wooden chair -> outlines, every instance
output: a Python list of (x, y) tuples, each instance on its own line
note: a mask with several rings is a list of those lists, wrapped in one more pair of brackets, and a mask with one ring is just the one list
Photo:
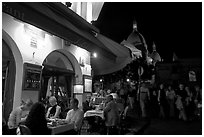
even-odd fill
[(29, 128), (25, 125), (21, 125), (19, 126), (21, 135), (31, 135), (31, 132)]

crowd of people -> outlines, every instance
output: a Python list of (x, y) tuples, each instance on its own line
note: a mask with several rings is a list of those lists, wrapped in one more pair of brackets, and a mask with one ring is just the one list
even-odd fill
[[(117, 88), (104, 90), (99, 87), (96, 88), (96, 96), (99, 97), (106, 98), (99, 104), (102, 105), (104, 120), (104, 125), (106, 128), (106, 134), (117, 134), (117, 128), (120, 123), (121, 114), (126, 117), (128, 110), (135, 110), (139, 114), (138, 116), (142, 118), (162, 118), (160, 119), (170, 118), (181, 119), (185, 121), (189, 121), (201, 118), (202, 106), (202, 94), (201, 87), (198, 85), (190, 86), (179, 83), (178, 87), (171, 85), (166, 85), (161, 83), (156, 87), (152, 87), (143, 82), (138, 85), (132, 84), (126, 84), (122, 83), (120, 87), (121, 88)], [(47, 126), (47, 119), (52, 118), (50, 119), (60, 118), (61, 121), (74, 124), (74, 129), (65, 134), (77, 134), (81, 127), (85, 112), (91, 109), (96, 109), (91, 99), (91, 96), (87, 96), (86, 100), (83, 104), (82, 109), (78, 107), (79, 101), (75, 98), (72, 99), (70, 103), (70, 108), (66, 115), (66, 117), (62, 118), (60, 116), (61, 112), (61, 108), (58, 104), (54, 95), (49, 98), (49, 105), (46, 105), (41, 102), (34, 103), (29, 99), (23, 104), (12, 111), (6, 124), (4, 122), (3, 131), (6, 135), (6, 131), (4, 127), (8, 126), (8, 130), (7, 134), (16, 134), (17, 129), (21, 123), (27, 126), (30, 130), (31, 134), (51, 134), (50, 130)], [(25, 111), (29, 112), (26, 116), (21, 114)]]
[(163, 83), (159, 84), (158, 88), (154, 88), (150, 89), (152, 93), (150, 96), (151, 111), (154, 117), (165, 118), (176, 118), (181, 119), (185, 121), (190, 121), (201, 117), (202, 94), (201, 87), (198, 85), (191, 86), (185, 85), (181, 83), (178, 84), (178, 87), (174, 87), (171, 85), (165, 85)]
[(118, 102), (122, 103), (124, 110), (127, 109), (136, 109), (135, 105), (140, 107), (137, 110), (141, 117), (155, 117), (164, 119), (165, 118), (176, 118), (181, 119), (185, 121), (190, 121), (195, 119), (199, 119), (201, 117), (202, 99), (202, 94), (201, 87), (197, 84), (191, 85), (180, 83), (176, 85), (167, 84), (161, 83), (154, 87), (149, 85), (148, 83), (142, 82), (139, 86), (134, 84), (126, 83), (121, 83), (119, 88), (108, 89), (104, 90), (100, 89), (96, 90), (98, 96), (104, 97), (107, 95), (114, 93), (118, 96), (116, 100), (115, 100), (118, 104)]
[(122, 84), (119, 89), (115, 90), (116, 91), (111, 91), (111, 93), (113, 92), (117, 93), (118, 97), (123, 100), (123, 102), (124, 108), (135, 109), (136, 109), (134, 106), (139, 106), (139, 110), (137, 109), (137, 110), (141, 117), (146, 117), (163, 118), (161, 119), (170, 118), (176, 118), (181, 119), (185, 121), (190, 121), (195, 119), (199, 119), (201, 117), (202, 99), (202, 94), (201, 87), (197, 84), (189, 86), (188, 84), (184, 85), (183, 83), (179, 83), (177, 86), (168, 84), (161, 83), (154, 87), (148, 85), (148, 84), (144, 82), (139, 85), (141, 86), (132, 85), (128, 85)]

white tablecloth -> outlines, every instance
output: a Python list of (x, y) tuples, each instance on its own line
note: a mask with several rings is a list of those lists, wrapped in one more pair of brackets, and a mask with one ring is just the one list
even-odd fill
[(88, 110), (84, 115), (84, 117), (95, 116), (99, 116), (103, 119), (104, 119), (104, 115), (102, 110)]
[(70, 131), (68, 130), (74, 129), (74, 124), (66, 124), (62, 125), (58, 125), (53, 127), (49, 126), (49, 127), (51, 130), (51, 134), (54, 135), (65, 132), (66, 131)]

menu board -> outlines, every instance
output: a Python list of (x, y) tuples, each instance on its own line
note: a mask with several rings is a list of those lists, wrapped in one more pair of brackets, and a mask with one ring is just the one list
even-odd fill
[(92, 92), (92, 79), (86, 79), (85, 77), (84, 82), (84, 91), (87, 92)]
[(24, 79), (23, 83), (24, 82), (23, 84), (24, 90), (39, 90), (40, 88), (40, 84), (41, 70), (41, 66), (34, 65), (32, 64), (27, 64), (27, 62), (24, 66)]

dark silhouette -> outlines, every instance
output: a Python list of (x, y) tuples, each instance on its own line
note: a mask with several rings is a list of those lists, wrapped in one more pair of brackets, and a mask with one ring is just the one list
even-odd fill
[(26, 125), (30, 130), (32, 135), (46, 135), (51, 134), (51, 131), (48, 129), (47, 124), (46, 118), (45, 115), (45, 108), (43, 104), (39, 102), (38, 102), (36, 103), (35, 103), (31, 109), (29, 114), (26, 120), (25, 126)]

